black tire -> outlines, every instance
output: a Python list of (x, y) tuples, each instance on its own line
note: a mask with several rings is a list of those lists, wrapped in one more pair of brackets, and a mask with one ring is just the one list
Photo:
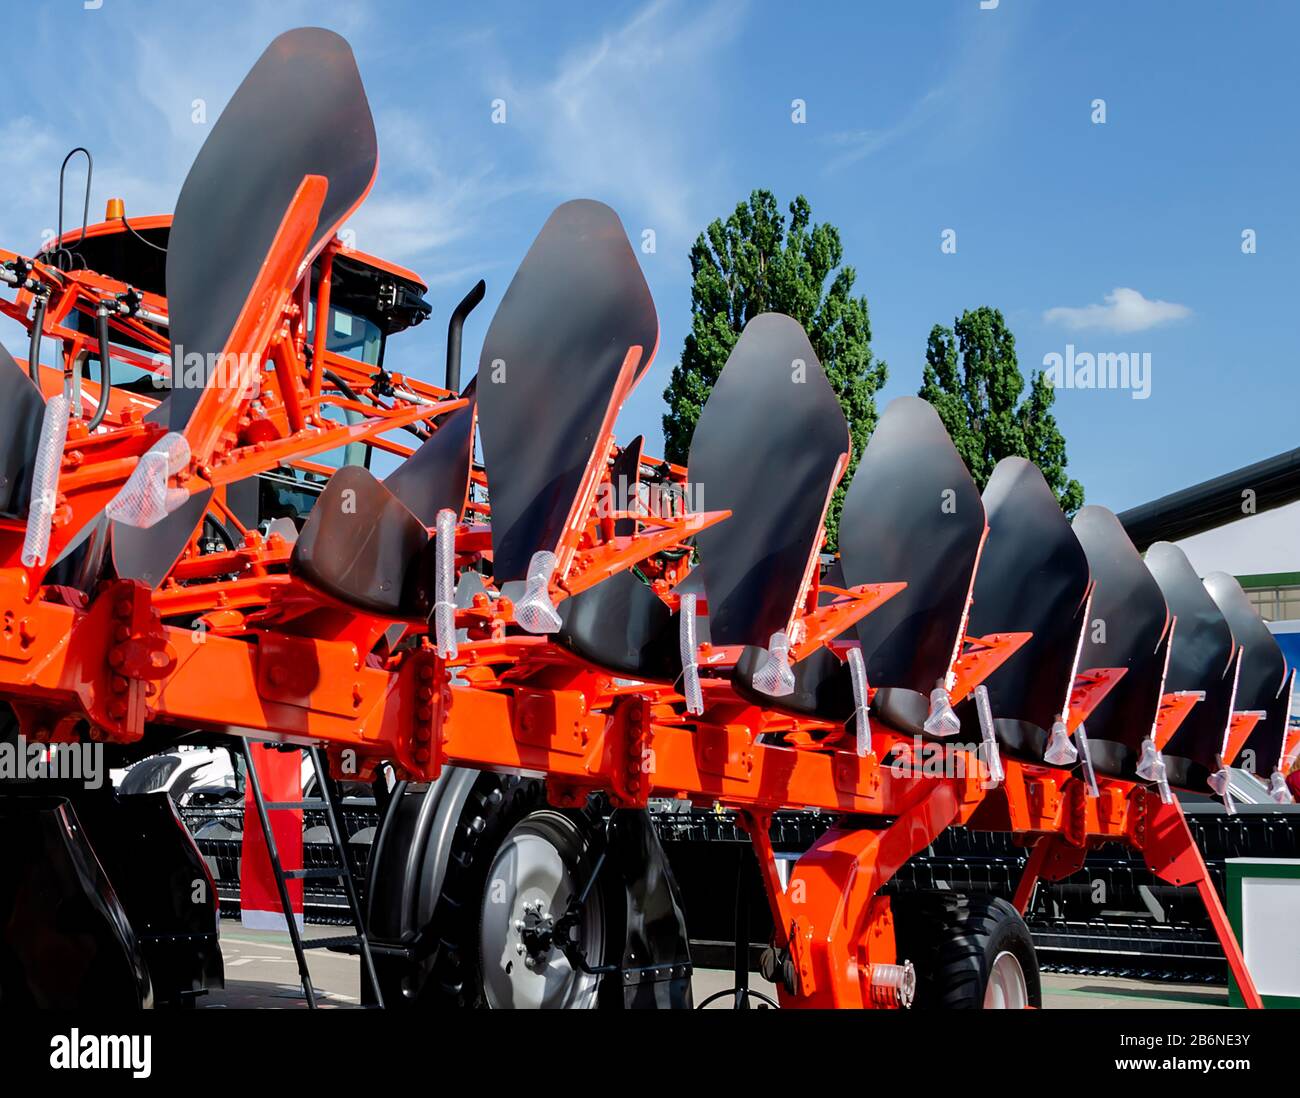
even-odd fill
[[(476, 780), (457, 827), (441, 891), (430, 928), (435, 945), (431, 956), (415, 970), (407, 963), (376, 957), (386, 1005), (479, 1010), (493, 1006), (485, 984), (480, 936), (489, 871), (502, 846), (522, 829), (531, 834), (542, 834), (555, 846), (574, 880), (585, 884), (595, 860), (592, 851), (597, 829), (595, 815), (588, 811), (561, 811), (547, 807), (542, 781), (485, 772)], [(607, 950), (623, 939), (607, 925), (603, 936)], [(603, 904), (606, 924), (615, 916), (616, 904)], [(600, 956), (587, 958), (593, 966), (612, 959)]]
[[(1018, 964), (1027, 1006), (1040, 1009), (1042, 1002), (1039, 970), (1029, 929), (1017, 911), (1005, 899), (940, 891), (900, 893), (892, 897), (898, 957), (912, 962), (916, 971), (915, 1009), (984, 1009), (991, 976), (998, 964), (999, 986)], [(1002, 958), (1007, 953), (1015, 962)]]

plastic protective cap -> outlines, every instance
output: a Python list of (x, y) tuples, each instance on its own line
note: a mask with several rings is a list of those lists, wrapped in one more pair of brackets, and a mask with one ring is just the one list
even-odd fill
[(1208, 777), (1207, 782), (1212, 791), (1222, 799), (1227, 815), (1235, 815), (1235, 809), (1229, 787), (1230, 773), (1227, 767), (1222, 766)]
[(434, 627), (437, 653), (443, 660), (456, 658), (458, 652), (455, 621), (455, 589), (456, 585), (455, 566), (455, 538), (457, 522), (457, 513), (449, 509), (441, 509), (435, 517), (435, 561), (436, 571), (435, 582)]
[(783, 630), (772, 634), (765, 654), (753, 674), (753, 685), (755, 689), (772, 697), (788, 696), (794, 692), (795, 680), (789, 657), (789, 638)]
[(44, 564), (48, 553), (53, 515), (56, 508), (58, 480), (66, 438), (69, 412), (68, 399), (62, 394), (56, 394), (46, 403), (34, 465), (28, 517), (21, 557), (24, 567), (35, 567)]
[(111, 520), (139, 528), (150, 528), (182, 505), (190, 497), (186, 489), (169, 487), (169, 478), (184, 469), (190, 461), (190, 448), (184, 434), (172, 432), (164, 436), (140, 458), (124, 485), (106, 508), (106, 514)]
[(937, 686), (930, 694), (928, 715), (922, 726), (925, 732), (932, 736), (946, 738), (956, 735), (961, 729), (960, 719), (953, 709), (948, 691), (942, 686)]
[(562, 623), (558, 612), (551, 600), (549, 590), (550, 582), (558, 562), (554, 553), (543, 550), (534, 553), (529, 563), (524, 594), (515, 602), (514, 615), (516, 623), (527, 632), (534, 634), (548, 634), (558, 631)]
[(693, 593), (683, 593), (680, 600), (679, 621), (679, 640), (680, 654), (683, 670), (683, 692), (688, 713), (698, 715), (703, 713), (702, 690), (698, 668), (697, 647), (697, 595)]
[(1166, 765), (1153, 738), (1149, 737), (1142, 742), (1141, 756), (1134, 770), (1139, 777), (1156, 785), (1159, 791), (1162, 802), (1167, 804), (1172, 802), (1172, 794), (1168, 782)]
[(1137, 775), (1147, 781), (1156, 782), (1164, 769), (1163, 761), (1153, 739), (1149, 737), (1142, 742), (1140, 758), (1135, 768)]
[(1045, 762), (1053, 766), (1071, 766), (1078, 761), (1078, 750), (1071, 741), (1070, 734), (1064, 720), (1059, 718), (1053, 723), (1043, 757)]
[(1271, 776), (1269, 786), (1269, 794), (1272, 800), (1279, 804), (1287, 805), (1296, 803), (1294, 797), (1288, 787), (1285, 776), (1278, 770), (1274, 770)]

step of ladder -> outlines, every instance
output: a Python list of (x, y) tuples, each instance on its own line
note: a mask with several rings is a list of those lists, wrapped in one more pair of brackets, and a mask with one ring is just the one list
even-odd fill
[[(357, 935), (344, 935), (346, 936), (324, 937), (305, 940), (303, 944), (305, 949), (334, 949), (341, 946), (359, 946), (361, 942), (361, 937)], [(345, 952), (356, 953), (357, 949), (352, 949)]]
[(341, 879), (343, 872), (340, 867), (306, 867), (302, 868), (284, 870), (285, 879)]
[[(247, 773), (297, 963), (303, 990), (309, 1009), (317, 1008), (316, 998), (305, 956), (305, 950), (346, 946), (361, 956), (364, 978), (369, 980), (376, 1006), (383, 1008), (383, 1000), (348, 858), (348, 852), (340, 823), (337, 792), (321, 748), (311, 747), (309, 752), (322, 796), (314, 800), (268, 802), (263, 797), (249, 741), (241, 740)], [(287, 880), (328, 879), (341, 880), (355, 931), (353, 935), (326, 937), (304, 941), (293, 912), (287, 886)], [(269, 812), (284, 810), (322, 811), (325, 816), (338, 864), (331, 867), (306, 867), (285, 869), (282, 865), (270, 823)]]

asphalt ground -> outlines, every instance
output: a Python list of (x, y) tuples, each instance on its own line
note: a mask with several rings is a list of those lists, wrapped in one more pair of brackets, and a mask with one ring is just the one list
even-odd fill
[[(252, 930), (231, 919), (223, 919), (221, 943), (225, 962), (226, 988), (198, 999), (200, 1009), (243, 1008), (306, 1009), (290, 939), (287, 932)], [(1228, 995), (1226, 987), (1139, 981), (1126, 979), (1044, 973), (1044, 1009), (1227, 1009)], [(360, 1004), (359, 991), (360, 959), (322, 949), (308, 951), (307, 959), (319, 1006), (327, 1008), (354, 1007)], [(731, 988), (733, 981), (730, 971), (697, 970), (694, 977), (694, 996), (697, 1003), (716, 992)], [(339, 928), (308, 926), (305, 933), (306, 938), (333, 937), (347, 932)], [(776, 998), (773, 988), (754, 973), (751, 986)], [(731, 1006), (730, 997), (723, 997), (715, 1006)]]

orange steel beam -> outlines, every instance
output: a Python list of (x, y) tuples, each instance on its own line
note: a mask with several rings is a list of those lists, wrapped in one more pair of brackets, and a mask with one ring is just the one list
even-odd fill
[[(613, 429), (617, 414), (634, 383), (635, 371), (645, 349), (633, 344), (626, 351), (615, 386), (615, 397), (610, 402), (597, 434), (593, 460), (586, 467), (555, 552), (556, 560), (554, 576), (561, 583), (566, 580), (574, 561), (613, 441)], [(650, 348), (651, 357), (655, 348)]]
[(1162, 695), (1154, 729), (1154, 739), (1157, 750), (1162, 751), (1197, 703), (1204, 699), (1205, 695), (1203, 691), (1177, 691)]
[(1192, 836), (1181, 806), (1176, 800), (1166, 805), (1147, 790), (1135, 790), (1131, 834), (1133, 843), (1142, 853), (1150, 870), (1164, 881), (1181, 886), (1192, 884), (1197, 888), (1247, 1007), (1251, 1009), (1263, 1009), (1263, 1002), (1256, 988), (1229, 920), (1215, 889), (1203, 857)]
[(321, 272), (315, 312), (312, 365), (309, 388), (309, 396), (314, 399), (320, 397), (322, 376), (324, 369), (329, 326), (329, 311), (331, 306), (332, 278), (334, 259), (338, 249), (337, 240), (331, 240), (322, 253)]
[(1263, 710), (1247, 711), (1233, 711), (1229, 724), (1222, 760), (1224, 766), (1232, 766), (1245, 743), (1256, 726), (1267, 714)]
[(251, 359), (269, 344), (301, 275), (303, 260), (317, 226), (328, 185), (323, 176), (305, 176), (289, 205), (258, 275), (223, 349), (218, 365), (224, 370), (234, 370), (233, 384), (208, 384), (184, 429), (195, 467), (207, 464), (218, 449), (240, 405), (250, 396), (260, 362)]
[[(1103, 777), (1099, 798), (1086, 797), (1081, 783), (1062, 771), (1007, 758), (1003, 785), (994, 792), (976, 766), (935, 778), (843, 751), (803, 750), (761, 742), (772, 716), (758, 707), (733, 705), (730, 720), (681, 725), (679, 715), (650, 688), (614, 688), (607, 677), (553, 653), (543, 637), (470, 647), (466, 664), (503, 660), (518, 670), (550, 668), (548, 685), (498, 683), (491, 689), (451, 683), (448, 666), (427, 647), (406, 652), (389, 667), (370, 666), (365, 645), (269, 633), (250, 639), (163, 626), (158, 611), (181, 606), (130, 581), (113, 582), (84, 610), (46, 601), (29, 602), (24, 573), (0, 569), (0, 605), (25, 611), (0, 638), (0, 672), (25, 731), (34, 739), (68, 736), (76, 720), (88, 719), (98, 737), (124, 743), (140, 738), (148, 721), (355, 751), (363, 760), (391, 759), (409, 775), (428, 780), (448, 763), (546, 774), (555, 795), (567, 800), (593, 789), (607, 789), (616, 805), (642, 806), (657, 791), (712, 799), (753, 812), (756, 822), (775, 808), (800, 805), (896, 819), (889, 827), (831, 831), (796, 864), (788, 897), (773, 900), (800, 979), (789, 1006), (872, 1005), (869, 967), (892, 951), (892, 917), (876, 895), (901, 864), (951, 823), (976, 824), (976, 812), (994, 796), (1005, 805), (1008, 830), (1041, 840), (1016, 898), (1026, 904), (1036, 877), (1075, 866), (1092, 840), (1121, 838), (1141, 850), (1155, 873), (1174, 883), (1198, 886), (1248, 1003), (1259, 1000), (1177, 805), (1166, 806), (1143, 787)], [(880, 730), (881, 758), (907, 738)], [(889, 942), (864, 953), (865, 941)], [(756, 835), (759, 856), (771, 853)]]
[(823, 585), (819, 590), (833, 594), (835, 598), (825, 606), (819, 607), (801, 619), (804, 634), (803, 639), (791, 647), (790, 655), (793, 662), (798, 662), (831, 641), (906, 588), (905, 582), (860, 585), (850, 588), (837, 588)]
[(1069, 716), (1067, 722), (1067, 730), (1072, 733), (1084, 722), (1126, 673), (1128, 668), (1094, 668), (1076, 673), (1069, 700)]
[(867, 939), (873, 901), (881, 888), (908, 859), (931, 843), (959, 815), (964, 791), (956, 781), (938, 780), (917, 788), (917, 795), (892, 825), (883, 829), (833, 829), (825, 833), (797, 862), (790, 879), (792, 925), (787, 929), (798, 985), (793, 993), (779, 986), (781, 1005), (811, 1008), (858, 1008), (870, 1006), (868, 975), (859, 960), (859, 946)]

